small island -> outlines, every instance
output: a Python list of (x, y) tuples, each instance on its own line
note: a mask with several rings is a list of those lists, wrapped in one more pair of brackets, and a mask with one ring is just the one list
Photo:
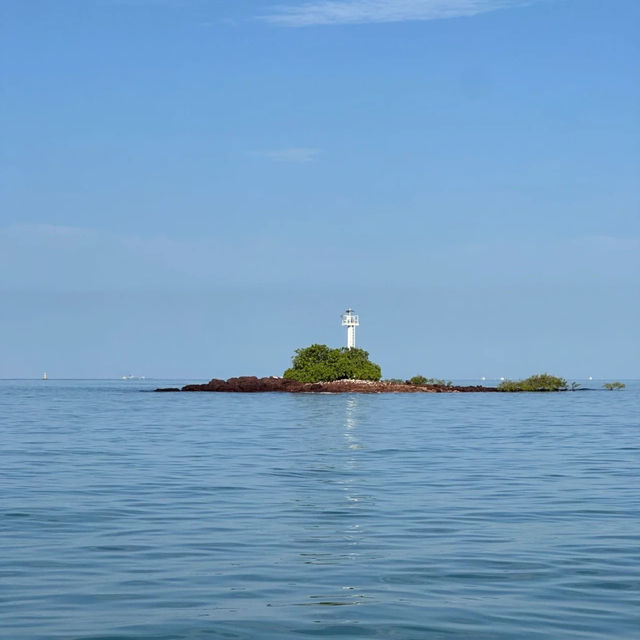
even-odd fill
[(362, 349), (344, 347), (339, 349), (333, 349), (322, 344), (314, 344), (303, 349), (297, 349), (291, 367), (285, 371), (282, 377), (274, 376), (259, 378), (255, 376), (245, 376), (223, 380), (215, 378), (204, 384), (189, 384), (180, 389), (173, 387), (155, 390), (160, 392), (183, 391), (202, 391), (244, 393), (284, 392), (289, 393), (456, 393), (474, 391), (497, 391), (497, 387), (467, 386), (455, 386), (450, 382), (415, 376), (409, 380), (381, 380), (382, 373), (379, 365), (369, 360), (369, 354)]
[(381, 369), (379, 365), (370, 361), (368, 352), (354, 346), (334, 349), (322, 344), (314, 344), (308, 347), (296, 350), (291, 367), (285, 371), (282, 377), (275, 376), (260, 378), (253, 376), (237, 377), (226, 380), (212, 379), (208, 383), (185, 385), (182, 389), (174, 388), (156, 389), (160, 392), (182, 391), (187, 392), (241, 392), (245, 393), (266, 392), (310, 393), (443, 393), (497, 391), (496, 388), (477, 386), (454, 386), (449, 382), (416, 376), (409, 380), (381, 380)]
[(496, 392), (498, 388), (477, 386), (413, 385), (409, 382), (381, 381), (346, 379), (327, 382), (304, 383), (278, 377), (270, 377), (260, 378), (253, 376), (231, 378), (227, 380), (214, 379), (204, 384), (190, 384), (180, 388), (165, 388), (155, 389), (159, 392), (241, 392), (245, 393), (266, 392), (311, 393), (441, 393), (478, 392)]
[(204, 384), (190, 384), (180, 388), (158, 388), (157, 392), (238, 392), (245, 393), (268, 392), (308, 393), (449, 393), (472, 392), (547, 392), (576, 390), (580, 387), (574, 382), (570, 388), (565, 379), (544, 373), (518, 381), (504, 380), (496, 387), (487, 387), (479, 385), (465, 386), (456, 386), (449, 381), (416, 375), (407, 380), (397, 379), (382, 380), (381, 366), (370, 360), (368, 352), (355, 346), (355, 329), (359, 324), (359, 316), (350, 308), (342, 316), (342, 325), (347, 328), (347, 347), (331, 348), (323, 344), (313, 344), (308, 347), (297, 349), (292, 359), (292, 366), (283, 373), (282, 377), (276, 376), (259, 378), (255, 376), (236, 377), (225, 380), (215, 378)]

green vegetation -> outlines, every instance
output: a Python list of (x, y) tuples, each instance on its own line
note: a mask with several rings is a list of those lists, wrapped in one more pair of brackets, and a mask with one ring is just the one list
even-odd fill
[(296, 349), (293, 359), (292, 367), (286, 370), (283, 375), (284, 378), (301, 382), (326, 382), (345, 379), (353, 379), (379, 381), (381, 377), (381, 370), (380, 366), (370, 361), (368, 352), (358, 348), (349, 349), (345, 348), (333, 349), (321, 344), (315, 344), (305, 348)]
[(603, 387), (608, 390), (620, 390), (625, 388), (626, 386), (625, 384), (618, 381), (614, 381), (616, 382), (604, 383)]
[(498, 390), (506, 392), (517, 392), (522, 391), (535, 392), (562, 391), (567, 390), (568, 386), (565, 379), (557, 377), (545, 373), (543, 374), (533, 375), (526, 379), (517, 381), (505, 380), (498, 385)]
[(452, 386), (452, 382), (441, 379), (427, 378), (421, 375), (416, 375), (409, 379), (407, 382), (412, 385), (417, 386), (423, 386), (427, 385), (436, 386), (444, 386), (448, 387)]

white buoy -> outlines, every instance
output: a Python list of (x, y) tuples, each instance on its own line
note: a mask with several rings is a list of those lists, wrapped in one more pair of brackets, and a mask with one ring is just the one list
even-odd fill
[(352, 309), (348, 308), (342, 315), (342, 326), (347, 326), (347, 348), (351, 349), (356, 347), (355, 330), (356, 326), (359, 326), (359, 317)]

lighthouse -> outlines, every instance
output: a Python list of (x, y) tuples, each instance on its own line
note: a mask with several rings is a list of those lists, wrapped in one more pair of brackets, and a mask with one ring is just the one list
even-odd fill
[(347, 326), (347, 348), (350, 349), (355, 348), (356, 343), (355, 338), (355, 330), (356, 326), (359, 326), (359, 317), (352, 309), (348, 308), (342, 315), (342, 326)]

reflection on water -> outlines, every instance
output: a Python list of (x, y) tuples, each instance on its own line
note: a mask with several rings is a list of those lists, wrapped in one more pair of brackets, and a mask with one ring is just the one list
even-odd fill
[[(331, 398), (336, 412), (342, 410), (343, 419), (335, 423), (336, 428), (341, 426), (342, 442), (333, 438), (324, 441), (330, 452), (331, 465), (318, 467), (316, 454), (312, 456), (313, 464), (299, 468), (302, 480), (299, 484), (294, 509), (299, 515), (305, 535), (298, 536), (291, 541), (298, 549), (299, 557), (304, 564), (319, 567), (334, 567), (345, 568), (361, 562), (362, 553), (360, 547), (364, 535), (363, 518), (371, 517), (372, 497), (361, 486), (362, 477), (358, 467), (358, 457), (362, 448), (359, 431), (362, 417), (359, 411), (360, 397), (343, 395)], [(363, 589), (350, 583), (335, 582), (331, 584), (324, 584), (321, 592), (312, 587), (307, 591), (300, 589), (296, 604), (307, 606), (347, 606), (359, 604), (369, 598)], [(307, 416), (306, 429), (302, 437), (316, 438), (316, 429), (321, 428), (326, 438), (329, 434), (316, 423), (326, 421), (326, 406), (321, 414), (317, 413), (316, 397), (303, 397), (311, 403)]]
[(356, 431), (357, 423), (358, 395), (347, 396), (345, 406), (346, 410), (345, 425), (345, 437), (349, 449), (357, 449), (361, 448), (358, 440)]
[[(358, 490), (358, 469), (357, 458), (360, 445), (357, 432), (358, 418), (358, 397), (340, 395), (337, 399), (343, 404), (344, 417), (342, 422), (344, 440), (340, 451), (331, 446), (331, 458), (334, 462), (328, 467), (318, 468), (316, 464), (308, 466), (302, 472), (306, 480), (298, 485), (304, 496), (296, 498), (296, 507), (308, 520), (307, 527), (314, 535), (308, 539), (311, 544), (317, 544), (319, 539), (330, 540), (335, 548), (333, 553), (316, 553), (306, 550), (300, 553), (308, 563), (316, 560), (320, 563), (341, 562), (353, 557), (361, 526), (358, 520), (359, 509), (363, 496)], [(314, 429), (316, 425), (310, 424), (309, 428)], [(324, 471), (331, 471), (328, 475)]]

